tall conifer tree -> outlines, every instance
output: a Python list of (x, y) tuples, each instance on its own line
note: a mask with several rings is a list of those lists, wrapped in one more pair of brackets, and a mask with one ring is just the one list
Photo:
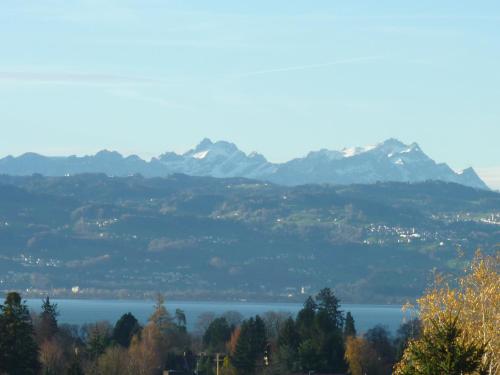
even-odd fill
[(348, 337), (350, 336), (355, 337), (356, 335), (356, 331), (354, 318), (350, 312), (347, 312), (345, 320), (344, 329), (344, 337)]
[(21, 297), (18, 293), (12, 292), (7, 295), (3, 305), (0, 305), (0, 373), (6, 373), (10, 375), (24, 375), (37, 374), (40, 368), (40, 364), (38, 360), (38, 347), (35, 341), (33, 327), (27, 306), (21, 301)]

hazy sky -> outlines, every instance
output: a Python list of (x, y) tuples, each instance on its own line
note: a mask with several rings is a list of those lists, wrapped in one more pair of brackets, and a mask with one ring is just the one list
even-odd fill
[(273, 161), (283, 161), (320, 148), (338, 149), (347, 146), (373, 144), (393, 136), (409, 143), (415, 141), (435, 160), (447, 162), (456, 170), (473, 165), (492, 186), (500, 187), (500, 1), (331, 1), (254, 0), (250, 1), (86, 0), (0, 0), (0, 156), (34, 151), (46, 154), (88, 154), (104, 148), (151, 157), (167, 150), (184, 151), (207, 137), (235, 142), (246, 152), (257, 150)]

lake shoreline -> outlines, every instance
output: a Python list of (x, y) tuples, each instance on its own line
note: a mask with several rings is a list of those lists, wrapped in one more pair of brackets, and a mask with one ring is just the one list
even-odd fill
[[(77, 293), (66, 292), (61, 294), (60, 290), (29, 291), (12, 289), (14, 290), (0, 290), (0, 298), (2, 299), (6, 296), (8, 292), (15, 291), (19, 293), (26, 299), (44, 298), (48, 296), (55, 299), (76, 300), (87, 300), (118, 301), (122, 300), (133, 301), (152, 301), (159, 292), (169, 301), (219, 303), (223, 302), (232, 303), (244, 302), (253, 303), (303, 303), (310, 296), (316, 293), (309, 293), (294, 295), (290, 297), (286, 296), (272, 296), (263, 294), (253, 295), (247, 295), (243, 298), (232, 295), (227, 295), (217, 294), (210, 296), (204, 293), (199, 295), (180, 293), (176, 293), (157, 291), (153, 292), (124, 294), (119, 292), (106, 294), (96, 293), (87, 293), (84, 291)], [(361, 301), (357, 299), (348, 300), (339, 296), (341, 303), (347, 304), (372, 305), (401, 305), (415, 300), (415, 298), (399, 298), (365, 299)]]
[[(119, 300), (89, 299), (62, 299), (54, 298), (50, 300), (56, 304), (60, 313), (59, 319), (60, 323), (75, 324), (80, 325), (104, 320), (114, 324), (124, 313), (131, 312), (144, 325), (153, 311), (154, 300), (131, 300), (123, 299)], [(177, 309), (183, 310), (187, 317), (189, 331), (195, 331), (198, 318), (204, 313), (211, 313), (218, 316), (228, 311), (238, 311), (244, 319), (258, 314), (261, 315), (271, 311), (285, 313), (294, 316), (302, 307), (302, 303), (290, 302), (256, 302), (212, 301), (208, 302), (196, 301), (186, 301), (166, 300), (165, 307), (172, 313)], [(407, 315), (403, 313), (401, 305), (353, 304), (343, 303), (340, 309), (345, 312), (350, 311), (354, 318), (360, 331), (364, 331), (378, 324), (386, 325), (390, 331), (395, 332)], [(40, 312), (41, 299), (35, 298), (26, 299), (28, 307), (35, 312)]]

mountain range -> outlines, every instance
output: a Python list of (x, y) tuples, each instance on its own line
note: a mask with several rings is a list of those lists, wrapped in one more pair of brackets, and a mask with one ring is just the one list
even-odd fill
[(240, 177), (267, 181), (278, 184), (291, 186), (309, 184), (322, 184), (347, 185), (355, 183), (370, 184), (378, 182), (421, 182), (431, 180), (453, 182), (480, 189), (489, 189), (472, 168), (468, 168), (460, 172), (455, 172), (446, 163), (437, 163), (423, 152), (417, 143), (406, 144), (396, 139), (389, 139), (374, 146), (346, 148), (339, 151), (323, 149), (311, 152), (304, 157), (298, 158), (282, 163), (270, 163), (263, 155), (254, 152), (247, 154), (239, 149), (235, 144), (224, 141), (213, 142), (206, 138), (194, 148), (182, 154), (167, 152), (148, 161), (134, 155), (126, 157), (115, 151), (104, 150), (89, 156), (50, 157), (32, 153), (26, 153), (17, 157), (9, 156), (0, 159), (0, 173), (14, 175), (25, 175), (40, 174), (48, 176), (63, 176), (85, 173), (103, 173), (109, 176), (127, 176), (138, 174), (148, 177), (162, 177), (179, 173), (194, 176), (206, 176), (223, 178)]

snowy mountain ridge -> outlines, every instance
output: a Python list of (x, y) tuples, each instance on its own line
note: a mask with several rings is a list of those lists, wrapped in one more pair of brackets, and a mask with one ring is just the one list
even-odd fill
[(269, 162), (263, 155), (255, 152), (247, 154), (240, 150), (235, 144), (224, 141), (213, 142), (206, 137), (194, 148), (182, 154), (167, 152), (149, 161), (144, 160), (135, 155), (125, 157), (115, 151), (104, 150), (90, 156), (48, 157), (32, 153), (27, 153), (17, 157), (8, 156), (0, 160), (0, 173), (15, 175), (30, 175), (36, 173), (51, 176), (59, 176), (83, 173), (104, 173), (111, 176), (125, 176), (135, 174), (141, 174), (147, 177), (165, 176), (176, 173), (181, 173), (194, 176), (233, 177), (240, 177), (263, 180), (285, 185), (318, 184), (338, 184), (342, 185), (357, 183), (369, 184), (388, 181), (413, 182), (436, 180), (451, 182), (482, 189), (489, 189), (471, 167), (456, 173), (446, 163), (437, 163), (424, 153), (417, 143), (406, 144), (396, 139), (390, 139), (372, 146), (345, 148), (339, 151), (324, 149), (309, 152), (305, 157), (297, 158), (281, 164)]

